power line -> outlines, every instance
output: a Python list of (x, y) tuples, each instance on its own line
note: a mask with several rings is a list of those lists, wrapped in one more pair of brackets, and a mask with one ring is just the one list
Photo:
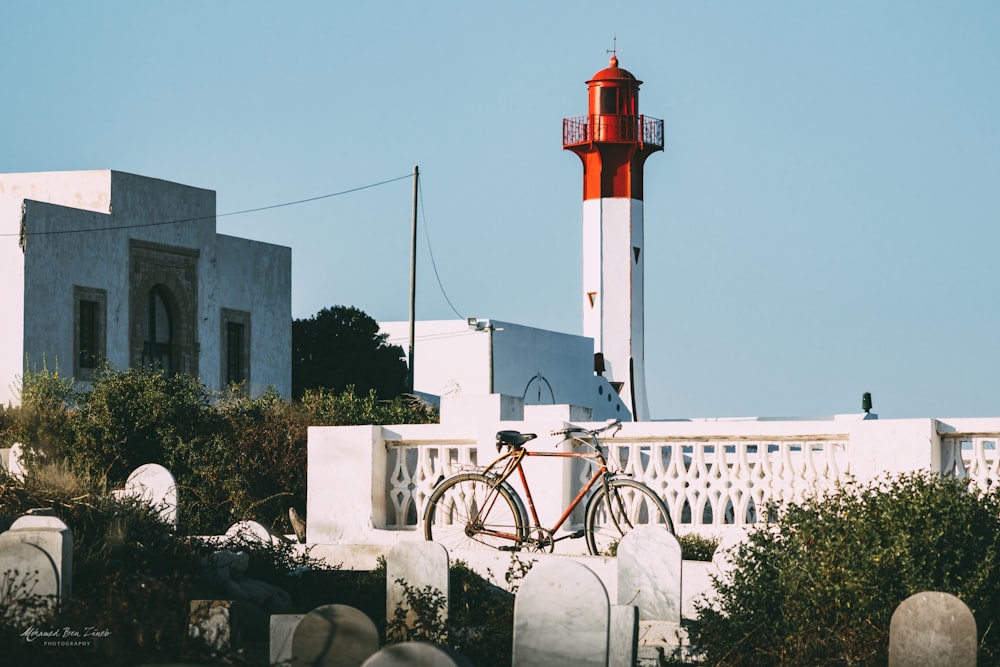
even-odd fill
[(424, 211), (424, 198), (422, 192), (422, 185), (418, 180), (418, 189), (420, 197), (420, 201), (421, 215), (424, 221), (423, 229), (425, 233), (425, 237), (432, 266), (438, 285), (445, 300), (451, 309), (459, 319), (465, 319), (457, 310), (450, 300), (444, 288), (437, 269), (433, 253), (428, 231), (427, 217)]
[(238, 215), (285, 207), (336, 197), (410, 178), (411, 174), (405, 175), (333, 193), (292, 201), (255, 208), (219, 214), (141, 224), (60, 230), (38, 231), (19, 233), (0, 234), (0, 237), (23, 236), (34, 236), (109, 231), (128, 229), (133, 229), (194, 222)]

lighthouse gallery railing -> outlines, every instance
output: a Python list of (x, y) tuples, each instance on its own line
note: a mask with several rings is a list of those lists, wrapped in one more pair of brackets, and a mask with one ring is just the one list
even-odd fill
[(635, 142), (657, 148), (663, 148), (664, 132), (662, 120), (641, 115), (635, 116), (608, 114), (572, 117), (563, 119), (563, 147), (595, 142), (628, 143)]

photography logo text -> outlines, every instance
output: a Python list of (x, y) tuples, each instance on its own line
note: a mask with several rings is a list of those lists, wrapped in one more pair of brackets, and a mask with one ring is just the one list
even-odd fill
[(31, 625), (20, 636), (30, 643), (36, 642), (47, 647), (57, 646), (76, 647), (89, 647), (95, 638), (105, 638), (110, 636), (110, 631), (106, 628), (98, 628), (91, 626), (80, 628), (65, 627), (61, 628), (38, 628)]

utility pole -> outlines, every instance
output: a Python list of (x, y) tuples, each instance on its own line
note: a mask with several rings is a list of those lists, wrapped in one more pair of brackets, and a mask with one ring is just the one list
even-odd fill
[(408, 359), (409, 363), (408, 380), (408, 391), (412, 394), (414, 390), (415, 352), (415, 311), (416, 289), (416, 265), (417, 243), (418, 200), (419, 182), (419, 168), (416, 164), (413, 169), (411, 244), (410, 280), (409, 323), (409, 338)]

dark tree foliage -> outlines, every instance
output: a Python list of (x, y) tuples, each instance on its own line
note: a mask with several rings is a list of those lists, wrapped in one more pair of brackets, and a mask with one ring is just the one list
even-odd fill
[(306, 390), (325, 388), (339, 393), (352, 385), (360, 396), (374, 390), (381, 398), (391, 398), (404, 393), (407, 388), (407, 368), (402, 348), (388, 343), (386, 334), (381, 334), (375, 320), (356, 307), (336, 306), (323, 309), (311, 318), (294, 320), (292, 332), (293, 353), (292, 368), (292, 388), (295, 399), (301, 397)]

